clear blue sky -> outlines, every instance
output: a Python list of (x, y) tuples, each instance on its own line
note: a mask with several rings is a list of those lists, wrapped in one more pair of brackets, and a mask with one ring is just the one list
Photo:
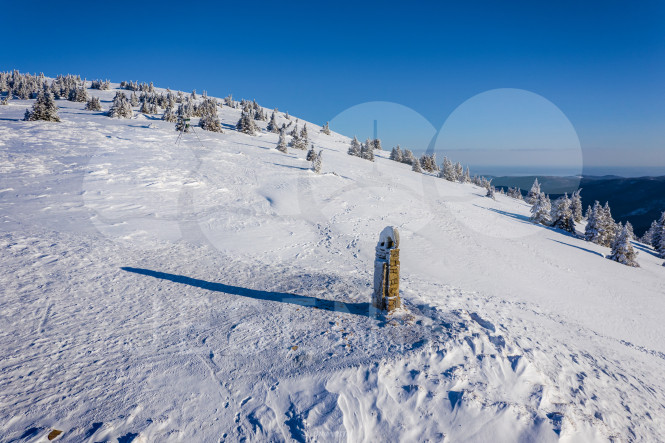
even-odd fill
[(16, 69), (47, 74), (74, 73), (93, 79), (153, 81), (157, 86), (186, 90), (207, 90), (210, 95), (256, 98), (262, 105), (288, 111), (307, 120), (324, 123), (346, 109), (367, 101), (388, 101), (407, 106), (423, 116), (437, 131), (458, 106), (478, 93), (497, 88), (519, 88), (536, 93), (554, 104), (565, 114), (578, 134), (586, 166), (607, 166), (629, 162), (632, 167), (660, 167), (665, 175), (665, 1), (605, 1), (594, 2), (566, 1), (477, 1), (397, 3), (387, 2), (310, 2), (288, 1), (252, 2), (113, 2), (98, 6), (96, 2), (5, 2), (2, 6), (4, 43), (0, 52), (1, 70)]

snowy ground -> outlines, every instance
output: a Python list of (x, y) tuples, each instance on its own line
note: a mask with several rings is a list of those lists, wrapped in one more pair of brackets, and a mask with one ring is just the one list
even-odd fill
[[(275, 441), (558, 441), (654, 441), (665, 435), (665, 269), (650, 249), (638, 244), (640, 268), (630, 268), (602, 258), (609, 250), (528, 222), (529, 206), (501, 195), (493, 202), (479, 188), (414, 173), (380, 153), (374, 163), (346, 155), (348, 138), (319, 134), (319, 127), (308, 123), (310, 138), (323, 153), (323, 175), (311, 173), (304, 151), (276, 152), (277, 135), (265, 133), (252, 137), (232, 131), (240, 111), (224, 107), (220, 114), (226, 132), (186, 134), (177, 147), (174, 126), (150, 115), (120, 121), (83, 109), (83, 104), (59, 100), (61, 123), (19, 121), (32, 102), (15, 100), (0, 108), (0, 351), (0, 441), (44, 441), (50, 429), (63, 429), (62, 441)], [(403, 311), (393, 316), (374, 315), (369, 306), (374, 248), (380, 230), (389, 224), (400, 228)], [(107, 110), (115, 91), (94, 91)]]

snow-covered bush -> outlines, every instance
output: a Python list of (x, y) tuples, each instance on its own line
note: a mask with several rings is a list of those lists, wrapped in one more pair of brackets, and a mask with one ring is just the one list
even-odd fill
[(105, 90), (109, 90), (110, 88), (110, 84), (109, 80), (103, 80), (105, 81), (99, 80), (94, 80), (92, 81), (91, 82), (91, 89)]

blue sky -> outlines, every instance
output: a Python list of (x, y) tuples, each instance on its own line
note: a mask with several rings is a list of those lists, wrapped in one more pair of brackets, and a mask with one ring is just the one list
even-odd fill
[(324, 122), (357, 105), (373, 101), (393, 102), (416, 111), (437, 131), (460, 105), (477, 95), (493, 89), (510, 88), (529, 91), (552, 103), (566, 116), (578, 135), (585, 167), (624, 165), (665, 169), (665, 3), (661, 1), (545, 2), (472, 1), (400, 3), (384, 2), (191, 2), (116, 2), (98, 7), (94, 2), (12, 2), (3, 5), (5, 43), (0, 54), (1, 70), (16, 69), (47, 74), (76, 73), (91, 79), (152, 81), (158, 86), (201, 91), (220, 97), (232, 92), (236, 98), (256, 98), (263, 106), (276, 107), (315, 122)]

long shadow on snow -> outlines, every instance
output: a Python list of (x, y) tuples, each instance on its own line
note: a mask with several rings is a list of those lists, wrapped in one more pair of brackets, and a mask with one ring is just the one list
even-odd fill
[(571, 244), (552, 239), (549, 239), (549, 240), (565, 245), (575, 248), (580, 249), (587, 252), (604, 257), (604, 255), (602, 253), (578, 246), (572, 245)]
[(285, 303), (331, 311), (347, 313), (362, 316), (370, 317), (371, 303), (347, 303), (288, 293), (258, 290), (211, 282), (178, 275), (145, 269), (129, 267), (120, 267), (123, 271), (135, 273), (204, 289), (261, 300)]

